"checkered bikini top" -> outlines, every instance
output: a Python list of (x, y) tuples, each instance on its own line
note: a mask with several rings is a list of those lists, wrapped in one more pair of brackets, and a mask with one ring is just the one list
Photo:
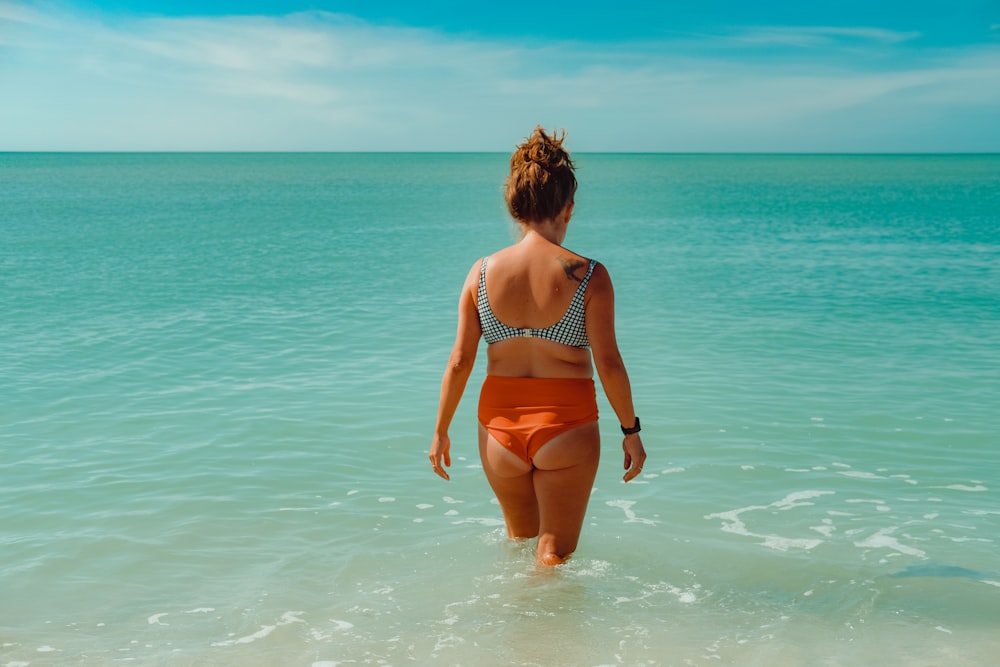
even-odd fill
[(488, 258), (484, 258), (482, 263), (478, 288), (477, 307), (483, 336), (488, 344), (493, 344), (513, 337), (540, 338), (579, 348), (588, 348), (589, 344), (585, 324), (584, 296), (588, 284), (597, 261), (593, 259), (589, 260), (589, 269), (576, 291), (569, 307), (560, 321), (552, 326), (540, 329), (510, 327), (497, 319), (492, 310), (486, 294), (485, 275)]

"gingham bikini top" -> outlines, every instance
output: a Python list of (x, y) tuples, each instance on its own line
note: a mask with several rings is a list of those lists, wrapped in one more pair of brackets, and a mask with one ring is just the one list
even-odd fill
[(597, 261), (593, 259), (589, 260), (589, 269), (576, 291), (569, 307), (560, 321), (552, 326), (539, 329), (511, 327), (499, 321), (493, 313), (486, 294), (485, 275), (488, 258), (484, 258), (482, 263), (478, 288), (477, 307), (483, 336), (488, 344), (493, 344), (513, 337), (540, 338), (579, 348), (588, 348), (589, 344), (585, 324), (584, 297), (586, 289)]

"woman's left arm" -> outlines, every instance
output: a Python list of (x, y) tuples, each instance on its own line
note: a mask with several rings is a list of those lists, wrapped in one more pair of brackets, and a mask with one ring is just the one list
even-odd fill
[[(587, 331), (596, 368), (606, 395), (622, 426), (628, 428), (637, 423), (629, 377), (618, 347), (615, 330), (614, 303), (614, 291), (610, 277), (603, 265), (598, 264), (594, 271), (586, 296), (585, 306)], [(641, 438), (637, 432), (623, 438), (625, 483), (640, 475), (647, 456)]]
[(460, 295), (458, 309), (458, 324), (456, 338), (443, 376), (437, 418), (429, 456), (434, 472), (446, 480), (450, 478), (444, 467), (451, 465), (448, 429), (464, 391), (474, 365), (480, 339), (482, 335), (475, 298), (477, 292), (480, 268), (477, 263), (470, 271)]

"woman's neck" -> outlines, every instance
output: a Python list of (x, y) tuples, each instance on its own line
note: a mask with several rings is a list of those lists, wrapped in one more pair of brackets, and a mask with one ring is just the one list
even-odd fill
[(541, 239), (553, 244), (561, 245), (566, 233), (566, 224), (553, 220), (548, 220), (543, 222), (533, 223), (522, 223), (522, 227), (523, 235), (522, 242), (530, 242)]

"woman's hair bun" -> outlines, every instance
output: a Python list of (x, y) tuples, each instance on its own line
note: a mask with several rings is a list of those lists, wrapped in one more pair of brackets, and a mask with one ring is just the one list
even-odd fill
[(575, 166), (563, 144), (566, 134), (563, 130), (558, 137), (554, 131), (551, 135), (538, 125), (528, 139), (517, 147), (511, 157), (511, 174), (506, 183), (505, 197), (511, 216), (522, 222), (538, 222), (553, 218), (569, 203), (573, 201), (577, 185), (574, 172)]
[(556, 168), (565, 166), (573, 170), (574, 166), (568, 152), (562, 146), (566, 135), (565, 131), (561, 131), (561, 136), (547, 134), (541, 126), (537, 126), (532, 134), (525, 143), (521, 145), (514, 155), (521, 158), (522, 162), (538, 164), (546, 168)]

